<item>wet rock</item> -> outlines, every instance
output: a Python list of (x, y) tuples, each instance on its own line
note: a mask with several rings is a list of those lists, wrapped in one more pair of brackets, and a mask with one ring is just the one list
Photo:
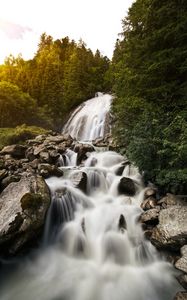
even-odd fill
[(47, 164), (39, 164), (38, 167), (39, 173), (42, 177), (47, 178), (51, 176), (54, 176), (59, 177), (63, 176), (63, 171), (57, 167), (53, 165)]
[(60, 154), (56, 151), (58, 150), (49, 150), (49, 154), (50, 160), (54, 163), (57, 161), (60, 156)]
[(118, 186), (118, 190), (119, 194), (123, 194), (129, 196), (134, 196), (136, 192), (136, 189), (135, 184), (133, 180), (127, 177), (122, 177), (124, 178), (121, 178)]
[(187, 300), (187, 292), (178, 292), (175, 297), (174, 300)]
[(1, 151), (0, 154), (3, 155), (7, 154), (10, 155), (15, 158), (24, 158), (25, 156), (25, 152), (27, 148), (27, 147), (20, 145), (19, 145), (15, 144), (17, 145), (12, 145), (4, 147)]
[(155, 188), (147, 188), (145, 191), (144, 197), (146, 198), (144, 199), (151, 197), (152, 196), (153, 197), (154, 196), (155, 198), (157, 191), (157, 189)]
[(179, 283), (180, 283), (183, 288), (187, 290), (187, 274), (182, 274), (184, 275), (180, 275), (177, 279)]
[(122, 163), (120, 167), (119, 167), (115, 173), (117, 176), (121, 176), (123, 174), (124, 168), (128, 165), (130, 165), (130, 162), (128, 161), (126, 161)]
[(39, 155), (42, 162), (50, 163), (51, 161), (50, 156), (48, 152), (42, 151), (42, 153), (41, 151)]
[(33, 152), (34, 156), (38, 156), (41, 152), (46, 150), (45, 146), (42, 144), (41, 145), (37, 145), (39, 146), (32, 148), (35, 150)]
[(6, 174), (8, 174), (6, 169), (2, 169), (1, 171), (0, 169), (0, 181), (8, 175)]
[(46, 212), (50, 204), (50, 196), (48, 188), (44, 180), (39, 176), (34, 176), (23, 176), (19, 182), (9, 184), (7, 188), (1, 193), (0, 198), (0, 245), (1, 253), (11, 254), (15, 254), (23, 248), (27, 243), (31, 241), (35, 244), (37, 236), (41, 233), (44, 223)]
[(87, 174), (85, 172), (79, 171), (77, 171), (73, 173), (70, 176), (70, 181), (71, 179), (75, 187), (79, 188), (80, 189), (85, 193), (86, 193), (87, 185)]
[(175, 267), (180, 270), (186, 273), (187, 273), (187, 245), (184, 245), (181, 249), (181, 255), (182, 257), (175, 263)]
[(157, 205), (157, 200), (153, 197), (152, 196), (144, 200), (141, 204), (141, 208), (144, 210), (148, 210), (156, 207)]
[(37, 169), (40, 162), (40, 160), (38, 159), (34, 159), (34, 160), (29, 163), (29, 165), (32, 167), (30, 168)]
[(158, 204), (162, 206), (162, 208), (167, 208), (167, 207), (176, 205), (178, 206), (182, 206), (186, 205), (186, 202), (184, 201), (180, 198), (175, 195), (168, 193), (167, 193), (165, 197), (163, 197), (160, 201), (159, 199)]
[(36, 156), (34, 154), (34, 149), (31, 147), (30, 147), (26, 150), (25, 155), (25, 157), (30, 161), (32, 161), (36, 159)]
[(73, 149), (74, 153), (75, 151), (78, 155), (77, 156), (77, 163), (79, 164), (83, 161), (87, 159), (87, 155), (85, 155), (89, 152), (93, 152), (94, 151), (94, 147), (93, 146), (89, 144), (86, 144), (76, 143)]
[(185, 206), (172, 206), (165, 209), (161, 210), (159, 216), (159, 223), (153, 230), (153, 232), (151, 238), (152, 243), (158, 248), (165, 249), (170, 249), (175, 251), (179, 250), (181, 246), (187, 243), (187, 207)]
[(144, 223), (155, 225), (159, 224), (158, 223), (158, 219), (160, 210), (160, 208), (154, 208), (149, 210), (148, 210), (144, 212), (143, 213), (140, 218), (141, 222)]
[(1, 187), (1, 190), (5, 189), (9, 184), (13, 182), (17, 182), (21, 179), (21, 175), (10, 175), (6, 177), (2, 180), (0, 187)]

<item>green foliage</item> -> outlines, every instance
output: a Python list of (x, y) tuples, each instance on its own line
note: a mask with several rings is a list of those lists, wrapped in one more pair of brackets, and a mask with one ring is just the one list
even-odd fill
[(7, 145), (19, 143), (22, 143), (28, 139), (31, 139), (37, 136), (38, 135), (47, 133), (48, 131), (42, 128), (34, 126), (30, 126), (22, 125), (14, 128), (0, 128), (0, 149)]
[(113, 106), (115, 122), (114, 134), (115, 134), (121, 147), (125, 147), (128, 155), (138, 166), (144, 173), (147, 180), (152, 180), (163, 189), (178, 193), (187, 193), (185, 182), (187, 181), (186, 167), (187, 163), (187, 119), (186, 109), (187, 105), (187, 37), (185, 28), (187, 28), (187, 7), (185, 1), (168, 0), (164, 1), (150, 0), (137, 0), (129, 10), (128, 16), (123, 21), (123, 28), (122, 39), (117, 41), (110, 70), (112, 74), (113, 89), (117, 96)]
[[(110, 88), (110, 84), (105, 75), (109, 68), (109, 61), (107, 57), (103, 57), (98, 50), (93, 54), (91, 50), (86, 48), (83, 40), (76, 44), (74, 40), (70, 41), (68, 37), (54, 41), (52, 37), (45, 34), (44, 32), (41, 36), (36, 55), (32, 60), (24, 61), (21, 56), (14, 58), (11, 54), (6, 60), (4, 65), (0, 67), (0, 81), (6, 81), (18, 86), (23, 92), (27, 92), (35, 101), (37, 106), (37, 114), (32, 123), (40, 126), (49, 127), (53, 126), (56, 130), (61, 129), (63, 121), (72, 108), (91, 97), (98, 91), (106, 91)], [(16, 124), (11, 124), (9, 117), (7, 117), (8, 124), (2, 126), (13, 126)], [(30, 112), (34, 111), (30, 108)], [(6, 110), (9, 111), (10, 107)]]

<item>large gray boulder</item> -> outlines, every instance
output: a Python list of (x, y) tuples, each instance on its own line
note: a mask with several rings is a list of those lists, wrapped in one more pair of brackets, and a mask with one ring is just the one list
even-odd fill
[(35, 243), (36, 239), (41, 233), (44, 223), (46, 213), (48, 208), (50, 204), (50, 194), (47, 186), (44, 180), (41, 176), (37, 175), (23, 176), (19, 182), (14, 182), (9, 184), (7, 188), (1, 193), (0, 198), (0, 248), (2, 253), (11, 254), (15, 254), (24, 248), (24, 247), (28, 242)]
[(119, 194), (123, 194), (129, 196), (134, 196), (136, 192), (136, 187), (134, 181), (130, 178), (126, 177), (122, 177), (120, 180), (120, 181), (118, 185), (118, 190)]
[(187, 243), (187, 206), (172, 206), (165, 209), (161, 210), (159, 216), (159, 223), (153, 230), (153, 232), (151, 238), (152, 243), (158, 248), (163, 249), (168, 249), (176, 251), (180, 249), (180, 247)]

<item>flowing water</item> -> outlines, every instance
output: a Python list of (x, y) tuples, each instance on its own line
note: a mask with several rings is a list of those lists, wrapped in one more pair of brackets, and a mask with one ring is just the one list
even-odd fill
[[(127, 164), (121, 175), (116, 175), (126, 159), (115, 152), (107, 151), (105, 152), (92, 152), (82, 167), (75, 167), (76, 159), (74, 153), (65, 153), (70, 158), (67, 164), (62, 163), (62, 168), (66, 169), (65, 175), (61, 178), (51, 177), (46, 181), (51, 191), (51, 206), (48, 212), (45, 229), (43, 245), (35, 256), (22, 263), (2, 286), (0, 300), (137, 300), (172, 300), (179, 287), (175, 278), (176, 272), (170, 264), (163, 259), (149, 241), (145, 239), (143, 231), (139, 222), (139, 217), (142, 211), (140, 207), (145, 190), (142, 183), (140, 175), (135, 167)], [(135, 182), (136, 192), (134, 196), (120, 195), (118, 189), (119, 182), (122, 177), (129, 177)], [(87, 173), (87, 183), (84, 192), (75, 187), (71, 177), (81, 172)], [(85, 134), (85, 140), (89, 138)], [(98, 97), (95, 102), (98, 103)]]
[(68, 133), (77, 140), (86, 141), (90, 141), (95, 139), (99, 137), (104, 137), (110, 130), (108, 122), (109, 116), (109, 112), (112, 99), (112, 96), (107, 94), (98, 93), (97, 97), (96, 97), (85, 102), (76, 109), (63, 129), (63, 133)]

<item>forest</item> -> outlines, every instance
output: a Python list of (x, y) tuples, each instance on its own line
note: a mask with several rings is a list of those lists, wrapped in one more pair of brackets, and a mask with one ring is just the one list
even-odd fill
[(121, 152), (126, 153), (130, 160), (135, 163), (143, 174), (146, 182), (150, 181), (159, 186), (162, 192), (168, 191), (178, 194), (187, 194), (187, 168), (187, 79), (187, 4), (185, 0), (137, 0), (130, 8), (127, 16), (122, 21), (122, 30), (116, 42), (113, 57), (111, 61), (98, 50), (94, 54), (81, 39), (78, 43), (66, 37), (56, 40), (45, 33), (42, 34), (38, 45), (38, 49), (33, 59), (26, 61), (20, 56), (14, 58), (11, 54), (0, 67), (0, 129), (11, 128), (25, 124), (59, 131), (70, 113), (77, 105), (90, 98), (98, 91), (115, 94), (112, 108), (113, 120), (113, 135), (117, 142)]

